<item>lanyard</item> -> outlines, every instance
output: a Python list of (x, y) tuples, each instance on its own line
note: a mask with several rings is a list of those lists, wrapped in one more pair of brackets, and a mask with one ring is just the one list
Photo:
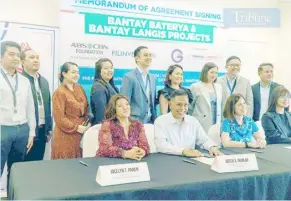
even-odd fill
[(230, 92), (230, 94), (232, 94), (235, 88), (237, 79), (235, 79), (232, 89), (231, 87), (228, 79), (227, 80), (227, 85)]
[(41, 94), (41, 90), (38, 78), (36, 79), (32, 78), (34, 79), (34, 83), (37, 99), (39, 107), (40, 106), (44, 105), (43, 104), (42, 95)]
[(17, 106), (16, 96), (16, 92), (18, 89), (18, 74), (16, 71), (16, 85), (14, 90), (13, 87), (7, 77), (7, 76), (1, 68), (1, 72), (4, 78), (8, 84), (11, 90), (13, 96), (14, 112), (15, 113), (17, 113), (16, 104)]
[(147, 94), (147, 89), (150, 82), (149, 75), (147, 75), (145, 89), (145, 90)]

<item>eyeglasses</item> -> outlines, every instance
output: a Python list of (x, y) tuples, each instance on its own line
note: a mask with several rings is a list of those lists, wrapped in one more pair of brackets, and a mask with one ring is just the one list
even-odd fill
[(279, 96), (279, 98), (286, 99), (290, 99), (291, 97), (290, 95), (286, 95), (284, 96)]
[(240, 67), (242, 65), (240, 64), (229, 64), (226, 66), (236, 67)]

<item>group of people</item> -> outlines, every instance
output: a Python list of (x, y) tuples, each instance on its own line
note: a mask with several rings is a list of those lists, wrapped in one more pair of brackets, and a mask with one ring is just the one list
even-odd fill
[[(119, 157), (139, 160), (150, 153), (150, 149), (145, 132), (144, 123), (154, 124), (154, 136), (157, 152), (195, 157), (204, 155), (197, 150), (196, 146), (209, 151), (212, 156), (221, 155), (218, 145), (207, 134), (212, 125), (221, 124), (221, 130), (217, 133), (221, 138), (222, 147), (241, 147), (264, 148), (267, 144), (278, 143), (291, 143), (291, 116), (288, 110), (290, 99), (290, 93), (285, 87), (273, 82), (273, 74), (274, 66), (270, 63), (263, 63), (258, 68), (259, 82), (252, 87), (249, 80), (239, 75), (241, 64), (241, 59), (235, 56), (227, 58), (225, 66), (227, 73), (221, 77), (217, 76), (218, 66), (210, 61), (203, 66), (200, 76), (200, 82), (192, 84), (190, 89), (183, 87), (183, 67), (177, 64), (171, 65), (168, 69), (165, 81), (165, 87), (157, 92), (155, 76), (149, 72), (152, 59), (150, 50), (143, 45), (135, 49), (134, 56), (136, 68), (124, 75), (120, 91), (114, 84), (114, 65), (110, 59), (104, 58), (97, 61), (95, 65), (95, 74), (89, 102), (82, 86), (78, 84), (79, 76), (79, 69), (77, 63), (67, 62), (62, 65), (60, 71), (60, 85), (53, 94), (51, 99), (48, 81), (38, 72), (40, 65), (39, 55), (32, 49), (22, 51), (20, 45), (10, 40), (1, 42), (0, 106), (1, 114), (0, 118), (1, 132), (1, 176), (6, 162), (8, 166), (8, 174), (13, 162), (43, 160), (46, 142), (53, 138), (51, 159), (77, 158), (82, 156), (80, 142), (84, 133), (93, 125), (102, 124), (98, 135), (99, 146), (96, 156)], [(265, 136), (258, 128), (256, 121), (261, 121)], [(159, 104), (161, 116), (157, 117), (157, 108)], [(20, 63), (22, 67), (22, 73), (17, 71)], [(52, 112), (55, 123), (54, 130), (52, 124)], [(91, 110), (94, 118), (89, 118)]]

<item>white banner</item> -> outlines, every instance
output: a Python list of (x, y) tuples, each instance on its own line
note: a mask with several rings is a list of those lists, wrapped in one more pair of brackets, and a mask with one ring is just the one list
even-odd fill
[[(130, 70), (134, 69), (136, 66), (133, 56), (133, 51), (139, 46), (147, 46), (153, 54), (153, 59), (150, 71), (157, 76), (157, 84), (158, 88), (164, 87), (165, 73), (169, 66), (176, 63), (181, 65), (184, 69), (184, 86), (187, 87), (198, 80), (202, 68), (205, 63), (211, 61), (220, 66), (224, 65), (223, 49), (226, 43), (226, 39), (223, 35), (222, 22), (222, 9), (198, 9), (192, 10), (188, 8), (182, 8), (176, 7), (169, 8), (153, 1), (131, 1), (127, 0), (123, 1), (85, 1), (65, 0), (61, 1), (60, 20), (60, 30), (61, 52), (60, 65), (67, 61), (72, 61), (78, 64), (80, 68), (80, 79), (79, 83), (83, 86), (88, 96), (92, 85), (94, 74), (94, 67), (95, 63), (98, 59), (106, 57), (112, 60), (115, 67), (114, 79), (117, 86), (120, 86), (124, 74)], [(221, 68), (221, 72), (224, 72), (224, 68)]]

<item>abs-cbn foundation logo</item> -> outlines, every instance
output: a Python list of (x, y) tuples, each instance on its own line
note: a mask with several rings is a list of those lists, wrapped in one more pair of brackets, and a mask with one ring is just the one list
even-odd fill
[(73, 42), (70, 47), (75, 49), (75, 52), (78, 54), (90, 54), (99, 55), (103, 55), (104, 51), (109, 49), (107, 45), (100, 44), (88, 43), (81, 43)]

